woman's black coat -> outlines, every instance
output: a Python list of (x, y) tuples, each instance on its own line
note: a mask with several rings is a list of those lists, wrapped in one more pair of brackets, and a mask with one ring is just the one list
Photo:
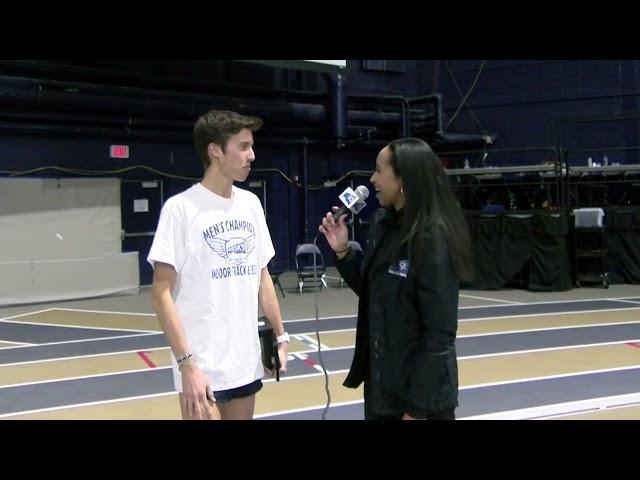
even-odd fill
[(406, 247), (401, 253), (399, 261), (392, 259), (387, 250), (388, 240), (384, 241), (385, 235), (397, 235), (399, 224), (387, 210), (379, 209), (373, 217), (363, 257), (351, 251), (335, 264), (347, 283), (359, 297), (355, 352), (352, 364), (344, 385), (354, 389), (369, 378), (371, 408), (375, 413), (396, 415), (406, 413), (423, 419), (427, 414), (453, 408), (458, 405), (458, 373), (455, 346), (459, 287), (446, 244), (439, 229), (430, 229), (424, 233), (424, 258), (419, 272), (412, 272), (409, 264), (401, 261), (408, 258)]

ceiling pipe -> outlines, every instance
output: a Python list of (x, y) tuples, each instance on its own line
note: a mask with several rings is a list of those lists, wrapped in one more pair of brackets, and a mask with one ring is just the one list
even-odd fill
[(0, 60), (0, 70), (6, 74), (18, 76), (25, 76), (72, 82), (108, 82), (112, 85), (134, 84), (153, 89), (162, 89), (173, 92), (180, 90), (188, 92), (199, 91), (205, 93), (227, 92), (232, 95), (249, 96), (259, 96), (271, 98), (278, 97), (282, 99), (303, 99), (312, 103), (321, 102), (326, 94), (307, 90), (287, 89), (263, 86), (249, 85), (211, 80), (200, 80), (175, 76), (160, 75), (103, 68), (64, 64), (48, 61), (20, 61)]
[[(329, 93), (327, 105), (298, 103), (170, 92), (111, 86), (18, 77), (0, 76), (0, 105), (14, 109), (3, 118), (20, 114), (22, 121), (34, 123), (42, 127), (43, 115), (49, 115), (49, 124), (54, 118), (63, 123), (72, 123), (74, 114), (82, 124), (72, 130), (77, 133), (88, 131), (92, 118), (99, 124), (109, 123), (126, 130), (132, 137), (138, 129), (161, 128), (191, 131), (192, 125), (199, 116), (212, 108), (232, 110), (245, 114), (260, 116), (265, 122), (265, 131), (270, 127), (294, 128), (329, 127), (324, 137), (333, 139), (338, 147), (344, 146), (353, 128), (385, 127), (371, 131), (392, 136), (405, 135), (407, 113), (428, 128), (434, 121), (436, 126), (441, 125), (441, 117), (416, 108), (400, 112), (359, 110), (348, 110), (345, 79), (339, 74), (325, 75)], [(382, 96), (383, 101), (402, 102), (402, 97)], [(416, 98), (419, 104), (427, 99)], [(118, 117), (122, 123), (118, 125)]]
[(329, 74), (325, 73), (323, 76), (327, 83), (328, 89), (328, 96), (327, 117), (330, 134), (332, 138), (336, 140), (336, 145), (339, 150), (343, 144), (343, 140), (347, 138), (348, 134), (348, 125), (349, 121), (348, 112), (346, 84), (346, 79), (339, 73)]

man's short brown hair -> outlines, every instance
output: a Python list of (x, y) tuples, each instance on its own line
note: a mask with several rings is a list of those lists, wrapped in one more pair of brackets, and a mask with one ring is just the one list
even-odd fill
[(259, 129), (263, 124), (262, 119), (254, 116), (245, 116), (232, 111), (211, 110), (199, 118), (194, 127), (192, 136), (194, 145), (203, 163), (205, 171), (210, 166), (210, 160), (208, 154), (208, 144), (213, 143), (219, 145), (224, 152), (229, 138), (235, 135), (244, 129), (248, 129), (253, 132)]

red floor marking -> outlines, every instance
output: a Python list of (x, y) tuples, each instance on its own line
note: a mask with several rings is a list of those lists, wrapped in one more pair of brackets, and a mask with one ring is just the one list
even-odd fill
[(151, 368), (155, 368), (156, 366), (153, 362), (145, 353), (146, 352), (137, 352), (137, 353), (147, 365)]
[(310, 358), (306, 358), (305, 360), (304, 358), (304, 363), (305, 363), (311, 367), (313, 368), (317, 365), (318, 365), (314, 360)]

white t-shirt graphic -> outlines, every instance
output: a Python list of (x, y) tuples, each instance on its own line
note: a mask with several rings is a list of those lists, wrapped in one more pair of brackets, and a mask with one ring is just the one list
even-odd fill
[[(162, 209), (154, 240), (147, 259), (152, 266), (157, 261), (173, 265), (178, 275), (172, 295), (186, 333), (191, 352), (202, 370), (210, 379), (214, 390), (224, 390), (248, 384), (264, 376), (258, 332), (258, 293), (261, 269), (266, 266), (275, 253), (259, 199), (252, 193), (233, 186), (231, 198), (221, 197), (198, 183), (187, 190), (168, 199)], [(177, 391), (182, 391), (182, 378), (172, 355), (174, 382)]]

